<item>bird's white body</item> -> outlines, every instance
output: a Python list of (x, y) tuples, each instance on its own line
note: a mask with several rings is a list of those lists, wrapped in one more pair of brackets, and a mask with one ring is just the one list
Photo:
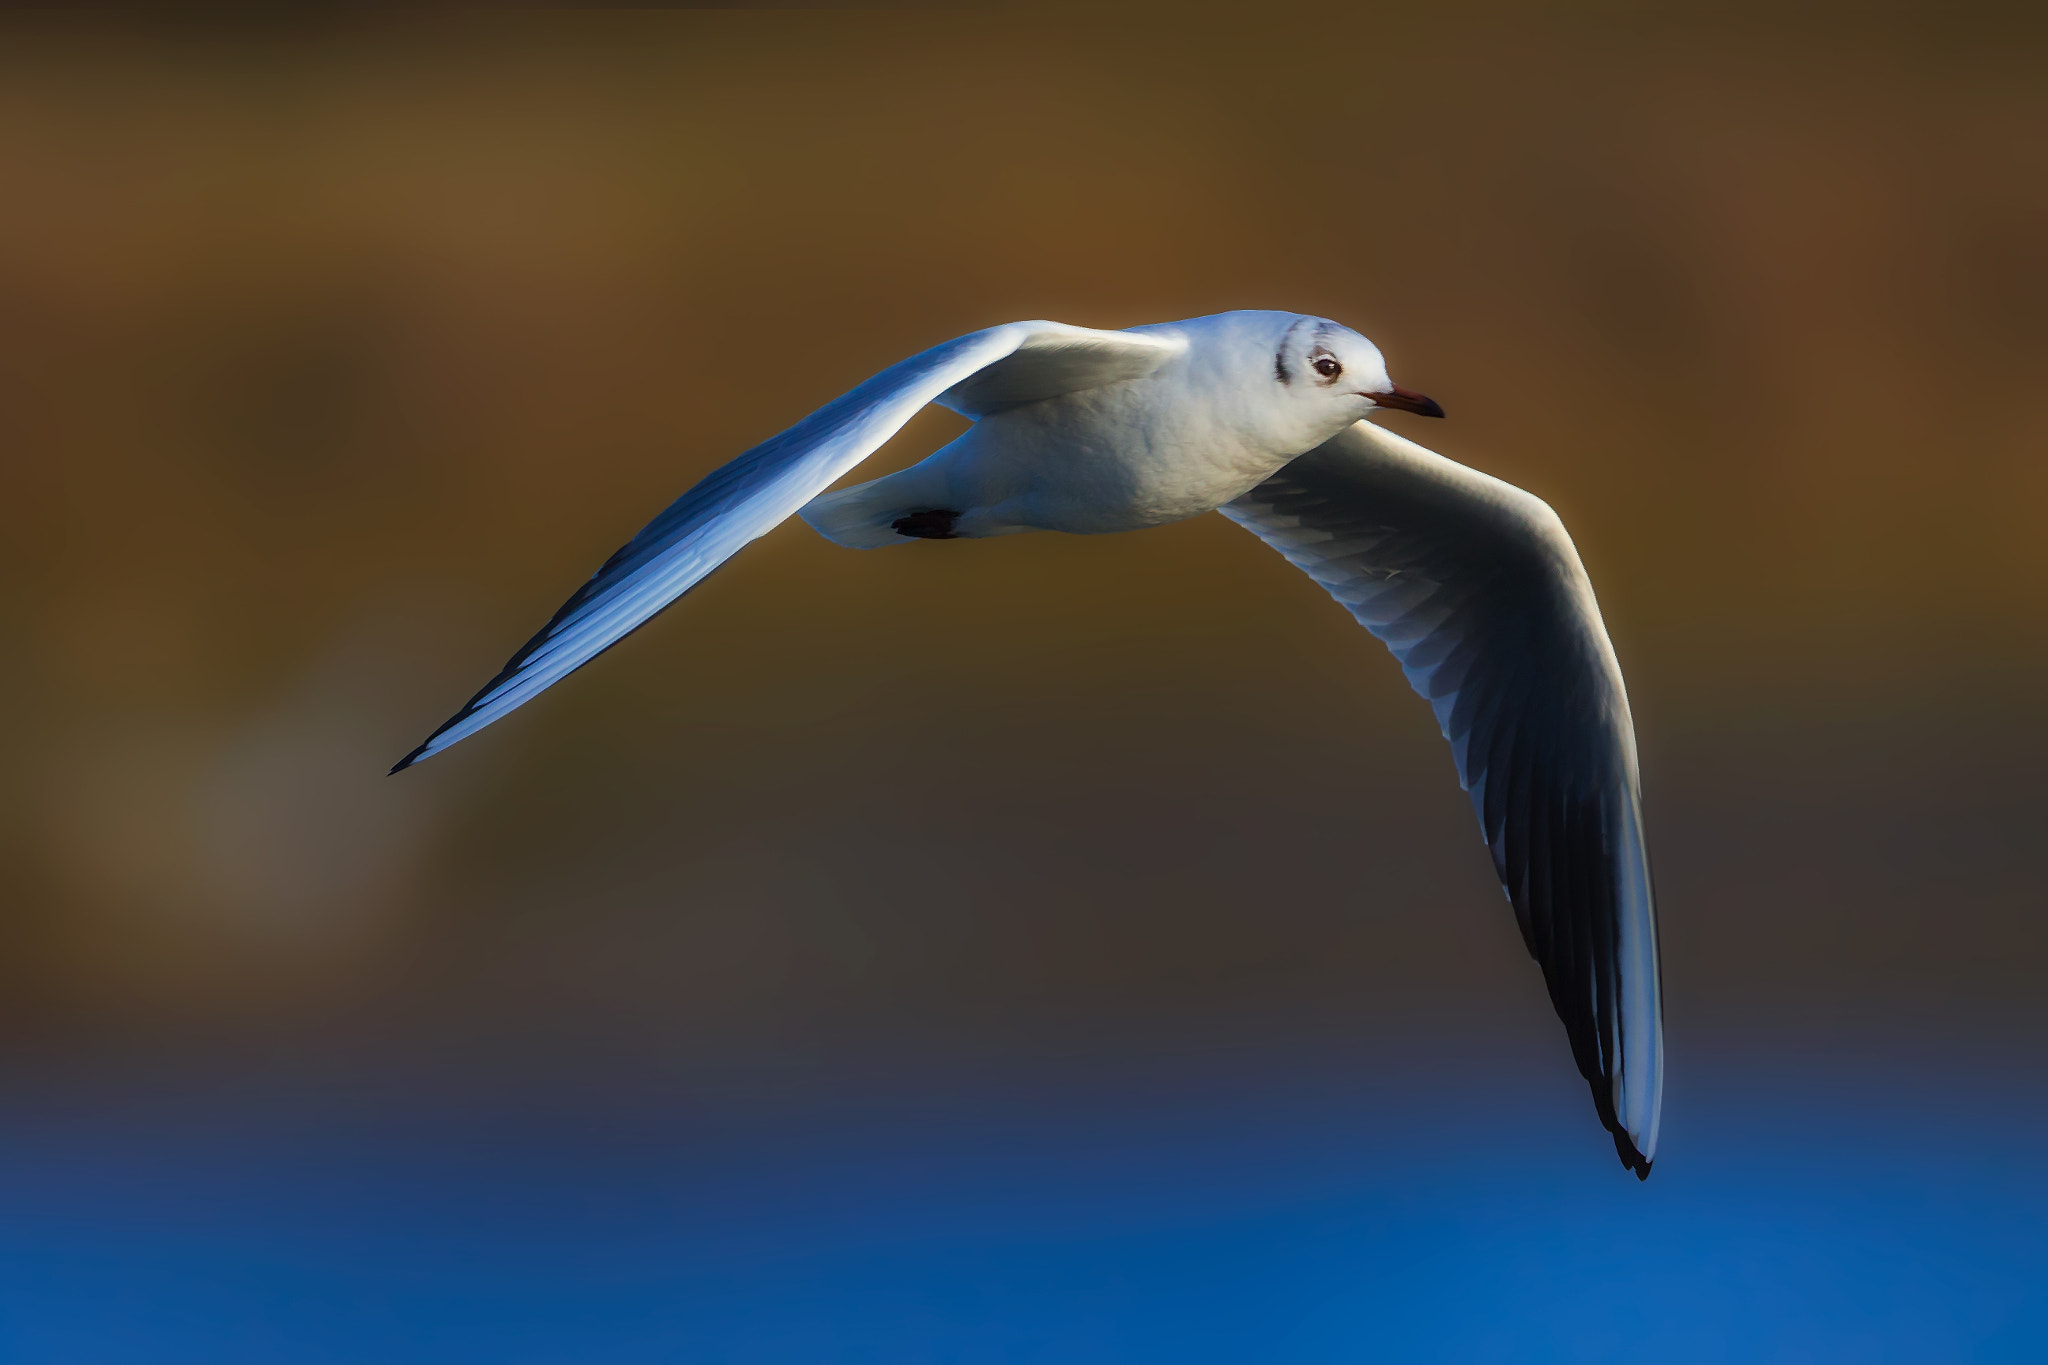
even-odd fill
[[(1039, 321), (1007, 324), (957, 338), (890, 367), (702, 479), (614, 555), (462, 710), (397, 765), (400, 769), (475, 732), (595, 657), (706, 577), (743, 546), (797, 513), (832, 541), (861, 548), (1042, 530), (1094, 534), (1146, 528), (1218, 510), (1299, 567), (1388, 647), (1437, 718), (1519, 924), (1623, 1163), (1646, 1176), (1658, 1142), (1663, 1057), (1656, 924), (1643, 833), (1633, 727), (1620, 672), (1584, 568), (1560, 520), (1541, 500), (1362, 420), (1382, 407), (1440, 418), (1436, 403), (1393, 384), (1373, 343), (1328, 319), (1283, 312), (1238, 312), (1116, 332)], [(825, 492), (930, 401), (976, 419), (968, 432), (912, 468), (837, 492)]]
[[(1366, 338), (1327, 321), (1290, 313), (1246, 311), (1128, 330), (1170, 349), (1151, 373), (990, 411), (952, 443), (898, 474), (817, 498), (801, 511), (806, 520), (830, 539), (859, 549), (906, 543), (892, 523), (907, 513), (940, 507), (957, 512), (949, 537), (978, 538), (1034, 530), (1095, 534), (1147, 528), (1207, 513), (1242, 495), (1299, 455), (1316, 448), (1374, 408), (1359, 386), (1389, 388), (1380, 354)], [(1319, 346), (1340, 357), (1340, 387), (1323, 385), (1306, 357)], [(1276, 382), (1276, 359), (1286, 366), (1292, 382)]]

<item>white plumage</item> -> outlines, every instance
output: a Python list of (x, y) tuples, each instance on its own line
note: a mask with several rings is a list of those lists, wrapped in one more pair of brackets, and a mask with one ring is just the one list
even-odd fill
[[(395, 772), (470, 735), (573, 671), (689, 590), (745, 544), (797, 513), (832, 541), (865, 549), (921, 538), (976, 538), (1038, 530), (1106, 534), (1221, 510), (1309, 574), (1397, 656), (1413, 688), (1432, 704), (1510, 901), (1623, 1163), (1646, 1177), (1656, 1150), (1663, 1076), (1656, 917), (1643, 837), (1635, 742), (1623, 681), (1582, 564), (1560, 521), (1541, 500), (1363, 421), (1381, 407), (1441, 417), (1434, 402), (1391, 383), (1381, 353), (1364, 337), (1325, 319), (1281, 312), (1238, 312), (1112, 332), (1041, 322), (1013, 323), (960, 337), (891, 367), (700, 481), (614, 555), (463, 709), (397, 765)], [(976, 419), (968, 432), (910, 469), (869, 483), (824, 493), (930, 401)]]

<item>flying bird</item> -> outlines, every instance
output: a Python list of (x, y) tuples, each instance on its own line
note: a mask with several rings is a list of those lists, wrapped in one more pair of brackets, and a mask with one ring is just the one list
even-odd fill
[[(1108, 332), (1043, 321), (1014, 322), (959, 337), (891, 366), (704, 478), (617, 551), (465, 706), (394, 767), (394, 774), (478, 731), (605, 651), (793, 513), (838, 545), (871, 549), (921, 539), (971, 539), (1043, 530), (1091, 534), (1141, 529), (1216, 511), (1258, 537), (1313, 579), (1396, 656), (1412, 688), (1432, 705), (1516, 919), (1624, 1166), (1646, 1179), (1656, 1152), (1662, 1093), (1662, 1026), (1656, 922), (1641, 810), (1636, 744), (1622, 677), (1583, 565), (1559, 517), (1538, 498), (1366, 421), (1381, 410), (1442, 418), (1437, 402), (1391, 382), (1382, 354), (1365, 336), (1324, 318), (1274, 311), (1243, 311)], [(836, 492), (826, 491), (932, 401), (974, 420), (968, 431), (911, 468)]]

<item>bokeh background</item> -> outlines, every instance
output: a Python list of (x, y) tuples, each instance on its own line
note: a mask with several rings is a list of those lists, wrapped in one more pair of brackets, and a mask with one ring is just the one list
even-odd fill
[[(1824, 14), (1328, 6), (1233, 18), (1206, 12), (431, 14), (286, 20), (8, 19), (0, 30), (0, 689), (11, 722), (0, 802), (0, 1352), (7, 1360), (2038, 1360), (2048, 1348), (2048, 942), (2040, 868), (2048, 737), (2048, 40), (2025, 15), (1840, 8)], [(1451, 420), (1400, 429), (1550, 499), (1590, 565), (1635, 698), (1663, 920), (1671, 1080), (1657, 1173), (1638, 1187), (1598, 1129), (1428, 716), (1379, 646), (1280, 559), (1217, 517), (1103, 541), (1045, 536), (851, 554), (787, 525), (647, 630), (516, 716), (399, 779), (383, 772), (481, 682), (606, 554), (692, 480), (885, 364), (954, 334), (1021, 317), (1114, 327), (1242, 307), (1315, 311), (1359, 326)], [(866, 470), (908, 463), (960, 425), (931, 411)]]

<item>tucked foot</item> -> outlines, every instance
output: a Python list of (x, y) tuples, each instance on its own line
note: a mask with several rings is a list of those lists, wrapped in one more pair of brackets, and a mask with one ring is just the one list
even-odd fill
[(957, 538), (953, 528), (961, 513), (948, 509), (933, 509), (914, 512), (896, 519), (892, 524), (894, 530), (904, 537), (931, 539), (946, 539)]

